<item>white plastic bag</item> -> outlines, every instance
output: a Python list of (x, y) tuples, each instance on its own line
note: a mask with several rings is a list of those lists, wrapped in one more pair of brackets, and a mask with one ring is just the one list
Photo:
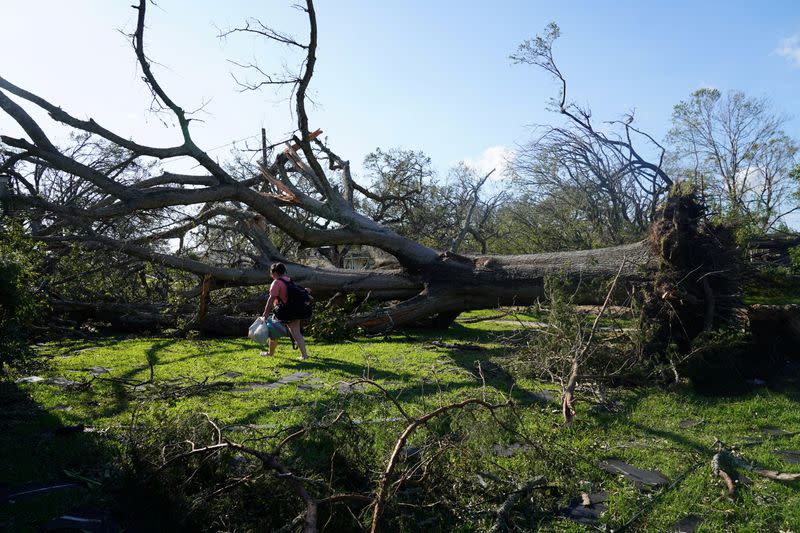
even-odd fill
[(248, 331), (248, 338), (249, 338), (260, 344), (265, 344), (269, 337), (269, 331), (266, 324), (264, 317), (258, 317), (255, 321), (250, 327)]

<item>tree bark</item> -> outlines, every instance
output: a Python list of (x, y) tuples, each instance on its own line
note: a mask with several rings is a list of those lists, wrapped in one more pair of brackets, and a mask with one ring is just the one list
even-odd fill
[[(544, 297), (544, 279), (550, 275), (557, 275), (573, 287), (614, 277), (619, 271), (621, 287), (649, 281), (657, 266), (657, 260), (646, 240), (634, 244), (591, 250), (508, 256), (484, 256), (470, 257), (447, 253), (441, 255), (439, 263), (422, 277), (424, 288), (419, 294), (398, 304), (378, 309), (370, 313), (352, 317), (350, 321), (351, 325), (374, 331), (410, 323), (433, 315), (496, 307), (504, 305), (529, 305)], [(582, 303), (602, 303), (604, 295), (591, 290), (586, 292)], [(620, 271), (620, 264), (626, 263)]]

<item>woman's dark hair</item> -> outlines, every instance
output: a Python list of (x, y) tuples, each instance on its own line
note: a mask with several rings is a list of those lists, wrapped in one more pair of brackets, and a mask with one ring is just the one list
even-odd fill
[(284, 264), (280, 262), (274, 262), (276, 263), (272, 263), (270, 271), (273, 273), (277, 273), (279, 276), (282, 275), (286, 274), (287, 270)]

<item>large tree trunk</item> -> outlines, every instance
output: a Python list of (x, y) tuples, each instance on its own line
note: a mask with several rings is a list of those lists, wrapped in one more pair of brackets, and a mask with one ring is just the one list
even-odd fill
[[(290, 274), (300, 284), (310, 289), (318, 301), (338, 293), (351, 293), (380, 302), (400, 300), (397, 304), (381, 307), (370, 313), (350, 317), (350, 326), (375, 331), (405, 325), (433, 316), (455, 316), (462, 311), (509, 305), (527, 305), (544, 298), (544, 278), (549, 275), (557, 275), (573, 285), (595, 283), (599, 280), (613, 278), (624, 261), (620, 284), (640, 283), (650, 279), (655, 267), (654, 257), (647, 242), (643, 241), (631, 245), (580, 251), (508, 256), (479, 256), (469, 257), (446, 252), (424, 271), (415, 273), (358, 271), (337, 269), (321, 270), (294, 264), (289, 265)], [(89, 303), (54, 300), (51, 305), (54, 311), (76, 321), (91, 319), (108, 322), (118, 331), (153, 331), (176, 326), (176, 316), (166, 305), (141, 305), (100, 302)], [(250, 319), (231, 316), (234, 311), (212, 307), (198, 328), (205, 333), (220, 335), (242, 335)], [(237, 305), (238, 311), (259, 314), (266, 300), (256, 299)], [(262, 284), (260, 278), (213, 283), (214, 289), (237, 284)], [(603, 295), (585, 292), (586, 304), (602, 300)], [(191, 312), (195, 309), (188, 305), (184, 312)]]
[[(600, 280), (613, 278), (624, 263), (620, 277), (621, 287), (650, 280), (657, 265), (657, 260), (646, 240), (629, 245), (581, 251), (508, 256), (485, 256), (469, 257), (446, 253), (442, 255), (439, 262), (419, 278), (424, 287), (420, 293), (401, 303), (351, 318), (351, 325), (373, 331), (414, 322), (433, 315), (450, 314), (472, 309), (492, 308), (502, 305), (529, 305), (544, 297), (544, 278), (549, 275), (559, 276), (572, 285), (595, 283)], [(586, 303), (599, 303), (605, 294), (589, 290), (585, 293)]]

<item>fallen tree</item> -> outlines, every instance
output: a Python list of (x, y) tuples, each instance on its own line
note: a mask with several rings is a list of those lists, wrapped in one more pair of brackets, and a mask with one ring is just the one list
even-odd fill
[[(146, 0), (139, 0), (136, 29), (130, 36), (136, 58), (157, 110), (170, 113), (179, 126), (181, 137), (175, 146), (154, 148), (111, 131), (92, 119), (80, 119), (55, 104), (0, 77), (0, 109), (24, 131), (27, 137), (0, 136), (3, 146), (0, 174), (8, 179), (2, 190), (5, 209), (27, 214), (33, 237), (54, 246), (68, 244), (112, 250), (209, 278), (211, 290), (269, 283), (268, 264), (278, 260), (288, 263), (292, 278), (312, 289), (319, 300), (337, 293), (352, 293), (381, 302), (396, 302), (350, 319), (350, 325), (375, 331), (433, 316), (444, 324), (463, 310), (532, 303), (543, 296), (544, 277), (554, 272), (574, 283), (618, 276), (621, 289), (652, 280), (661, 261), (654, 238), (627, 245), (586, 251), (508, 256), (488, 255), (472, 256), (434, 250), (358, 212), (357, 194), (369, 195), (373, 201), (392, 200), (375, 195), (353, 180), (349, 162), (336, 154), (310, 127), (305, 101), (316, 63), (317, 25), (313, 2), (308, 0), (304, 7), (310, 30), (307, 42), (301, 42), (261, 24), (257, 34), (305, 52), (305, 59), (296, 76), (265, 78), (264, 84), (292, 87), (298, 128), (274, 157), (269, 157), (266, 145), (259, 169), (227, 170), (194, 143), (191, 133), (192, 114), (177, 104), (157, 80), (145, 51)], [(575, 149), (597, 160), (615, 161), (615, 172), (629, 172), (640, 193), (649, 195), (653, 207), (673, 183), (659, 164), (647, 162), (634, 147), (634, 137), (643, 137), (664, 153), (658, 143), (632, 126), (632, 119), (617, 123), (621, 133), (611, 136), (593, 128), (590, 112), (567, 103), (567, 83), (552, 59), (552, 44), (559, 31), (551, 25), (546, 36), (524, 44), (513, 60), (542, 67), (561, 82), (559, 110), (571, 126)], [(400, 269), (359, 271), (305, 266), (291, 261), (273, 241), (278, 237), (291, 239), (307, 249), (331, 246), (372, 246), (396, 257)], [(233, 233), (248, 243), (247, 254), (231, 266), (183, 252), (183, 244), (196, 228)], [(59, 148), (23, 105), (46, 112), (52, 120), (77, 132), (78, 146)], [(191, 175), (160, 171), (160, 163), (180, 157), (192, 158), (204, 172)], [(248, 26), (231, 30), (228, 34), (254, 31)], [(168, 242), (176, 239), (181, 243), (176, 251)]]

